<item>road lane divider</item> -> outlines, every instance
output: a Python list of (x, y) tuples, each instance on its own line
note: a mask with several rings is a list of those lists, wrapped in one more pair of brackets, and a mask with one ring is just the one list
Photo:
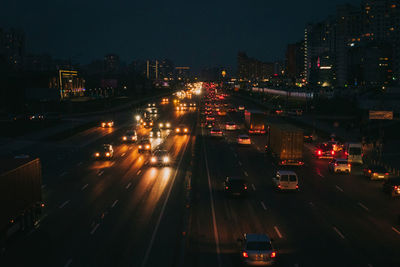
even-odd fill
[(60, 177), (62, 177), (66, 175), (67, 173), (68, 172), (64, 172), (60, 174)]
[(336, 189), (342, 192), (344, 192), (344, 190), (342, 188), (337, 185), (336, 186), (335, 185)]
[(249, 176), (247, 172), (245, 170), (244, 172), (245, 176), (249, 177), (247, 176)]
[(115, 200), (111, 206), (111, 208), (114, 208), (119, 201), (118, 199), (116, 200)]
[(242, 162), (240, 161), (238, 162), (240, 166), (242, 166)]
[(85, 190), (88, 186), (88, 184), (85, 184), (81, 189), (81, 191)]
[(61, 209), (67, 205), (70, 201), (71, 200), (68, 200), (66, 201), (59, 206), (60, 210)]
[(261, 204), (264, 210), (266, 211), (267, 210), (266, 206), (262, 200), (261, 203)]
[(104, 171), (102, 170), (100, 171), (99, 171), (97, 175), (99, 176), (103, 175)]
[(141, 172), (141, 170), (138, 170), (137, 173), (138, 176)]
[(100, 225), (98, 222), (91, 231), (90, 234), (93, 235), (96, 231)]
[(78, 163), (77, 166), (80, 166), (84, 163), (82, 161)]
[(345, 236), (335, 227), (333, 227), (333, 230), (343, 239), (345, 239)]
[(282, 239), (283, 237), (277, 226), (274, 226), (274, 229), (277, 234), (279, 237), (280, 238)]
[(125, 152), (121, 154), (121, 157), (123, 157), (127, 154)]
[(365, 211), (369, 211), (369, 210), (365, 205), (360, 202), (358, 202), (358, 205), (364, 209)]
[(394, 227), (391, 228), (391, 229), (396, 232), (396, 233), (400, 235), (400, 231)]
[(252, 184), (252, 187), (253, 191), (256, 191), (256, 188), (254, 184)]
[(128, 189), (129, 189), (132, 183), (130, 181), (130, 184), (129, 182), (125, 188)]
[(69, 267), (70, 266), (72, 262), (72, 258), (70, 258), (66, 263), (64, 266), (65, 267)]

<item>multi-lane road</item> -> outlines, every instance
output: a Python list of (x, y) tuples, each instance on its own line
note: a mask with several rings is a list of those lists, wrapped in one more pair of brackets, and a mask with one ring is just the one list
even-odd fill
[[(305, 145), (305, 166), (295, 170), (300, 178), (300, 193), (279, 193), (274, 190), (271, 179), (277, 167), (263, 154), (266, 136), (251, 136), (252, 146), (237, 146), (236, 139), (241, 130), (226, 132), (224, 138), (210, 138), (206, 129), (200, 128), (199, 111), (174, 111), (172, 104), (159, 108), (160, 119), (169, 120), (173, 127), (183, 123), (191, 128), (189, 135), (177, 135), (172, 131), (162, 130), (162, 138), (152, 140), (152, 145), (168, 150), (173, 160), (173, 165), (165, 167), (149, 167), (149, 154), (138, 154), (137, 144), (122, 143), (121, 138), (125, 131), (133, 127), (135, 120), (134, 114), (130, 112), (120, 113), (114, 119), (116, 127), (111, 129), (92, 128), (59, 142), (40, 142), (20, 152), (41, 157), (43, 164), (43, 190), (46, 207), (39, 226), (32, 231), (23, 233), (11, 239), (4, 254), (0, 258), (0, 266), (227, 266), (240, 266), (238, 239), (245, 233), (265, 233), (274, 239), (273, 244), (277, 251), (277, 266), (400, 266), (400, 226), (396, 224), (399, 207), (399, 202), (388, 197), (381, 192), (380, 182), (371, 182), (361, 176), (360, 167), (356, 167), (350, 175), (329, 174), (326, 160), (317, 160), (312, 155), (312, 145)], [(247, 180), (249, 194), (245, 197), (229, 198), (223, 192), (223, 181), (226, 176), (241, 176)], [(110, 161), (94, 161), (91, 157), (96, 148), (105, 143), (111, 143), (114, 147), (114, 158)], [(217, 123), (223, 126), (226, 121), (233, 121), (243, 125), (243, 113), (237, 112), (217, 117)], [(256, 108), (243, 100), (230, 98), (225, 101), (237, 105), (242, 104), (249, 108)], [(139, 129), (139, 137), (148, 135), (149, 129)]]

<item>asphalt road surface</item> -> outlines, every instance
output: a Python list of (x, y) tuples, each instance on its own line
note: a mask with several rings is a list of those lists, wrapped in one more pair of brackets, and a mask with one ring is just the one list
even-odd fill
[[(208, 131), (200, 126), (199, 110), (176, 112), (171, 104), (159, 108), (160, 120), (169, 120), (173, 127), (183, 123), (190, 127), (189, 135), (177, 135), (172, 131), (163, 130), (161, 138), (152, 140), (152, 146), (167, 149), (174, 161), (169, 167), (149, 167), (149, 154), (138, 154), (137, 143), (127, 144), (120, 141), (123, 133), (134, 126), (134, 114), (127, 112), (114, 119), (116, 128), (106, 129), (95, 127), (58, 142), (38, 142), (20, 152), (40, 157), (43, 164), (43, 189), (46, 206), (40, 223), (34, 230), (20, 234), (10, 240), (4, 253), (0, 258), (0, 266), (194, 266), (241, 266), (238, 239), (245, 233), (265, 233), (274, 239), (273, 244), (277, 252), (276, 266), (400, 266), (400, 227), (395, 220), (400, 212), (398, 199), (392, 199), (381, 192), (381, 182), (372, 182), (361, 176), (361, 166), (353, 168), (352, 174), (333, 174), (327, 171), (328, 161), (315, 159), (312, 154), (313, 144), (306, 144), (304, 149), (305, 167), (294, 169), (300, 177), (300, 192), (275, 192), (271, 179), (277, 169), (272, 160), (263, 154), (267, 136), (251, 136), (252, 144), (248, 146), (238, 146), (235, 138), (245, 130), (225, 131), (223, 138), (210, 138)], [(232, 198), (223, 193), (223, 182), (226, 176), (241, 176), (247, 180), (248, 196)], [(94, 150), (105, 143), (111, 143), (115, 149), (113, 161), (94, 161), (92, 157)], [(217, 123), (223, 128), (226, 121), (234, 121), (243, 127), (243, 112), (236, 112), (217, 117)], [(252, 104), (240, 99), (227, 99), (236, 106), (242, 104), (249, 108), (255, 108)], [(150, 129), (139, 129), (139, 136), (147, 136)], [(282, 119), (270, 116), (269, 121)]]

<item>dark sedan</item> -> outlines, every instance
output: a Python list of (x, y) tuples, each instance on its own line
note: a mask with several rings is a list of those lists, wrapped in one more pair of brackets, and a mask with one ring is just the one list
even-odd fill
[(237, 177), (227, 177), (224, 183), (224, 189), (226, 194), (229, 195), (234, 196), (238, 196), (245, 195), (247, 192), (247, 186), (246, 182), (243, 178)]

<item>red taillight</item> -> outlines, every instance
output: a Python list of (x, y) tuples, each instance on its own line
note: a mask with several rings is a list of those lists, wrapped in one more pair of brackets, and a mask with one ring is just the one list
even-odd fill
[(333, 165), (338, 166), (338, 164), (336, 163)]
[(394, 190), (397, 190), (398, 188), (398, 186), (394, 186)]
[(281, 188), (281, 185), (279, 183), (278, 188)]
[(389, 173), (385, 173), (385, 175), (389, 175)]
[(248, 253), (244, 251), (243, 250), (242, 255), (244, 258), (248, 258)]
[(351, 164), (348, 164), (348, 167), (351, 167)]
[(317, 153), (318, 155), (322, 155), (322, 151), (320, 150), (318, 150)]
[(332, 149), (331, 154), (334, 155), (335, 153), (334, 149), (333, 151)]
[(229, 188), (230, 187), (226, 186), (225, 189), (228, 190)]
[(371, 173), (373, 171), (369, 170), (368, 169), (368, 173)]
[(247, 190), (247, 186), (245, 184), (244, 189)]
[(272, 252), (270, 256), (271, 258), (275, 258), (276, 256), (276, 252)]
[(296, 189), (300, 188), (298, 187), (300, 186), (296, 185)]
[(347, 150), (345, 153), (346, 157), (348, 154)]

